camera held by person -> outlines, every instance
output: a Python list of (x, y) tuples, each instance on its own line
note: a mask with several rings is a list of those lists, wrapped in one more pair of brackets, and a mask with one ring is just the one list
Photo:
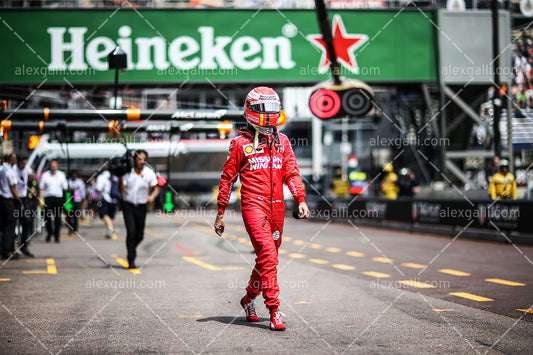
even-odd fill
[(134, 156), (135, 152), (128, 149), (122, 157), (111, 160), (109, 171), (110, 171), (112, 175), (119, 177), (123, 176), (131, 171), (134, 165)]

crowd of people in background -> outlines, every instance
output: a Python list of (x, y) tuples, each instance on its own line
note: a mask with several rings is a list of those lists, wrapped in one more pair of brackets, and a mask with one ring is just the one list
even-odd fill
[(512, 62), (512, 81), (511, 92), (513, 101), (520, 109), (533, 108), (533, 39), (526, 37), (519, 40), (513, 45)]
[[(395, 200), (399, 198), (413, 198), (420, 189), (419, 184), (415, 177), (415, 174), (409, 169), (405, 167), (401, 168), (398, 175), (394, 171), (394, 167), (392, 163), (385, 163), (382, 168), (379, 178), (373, 179), (379, 182), (379, 188), (376, 195), (383, 198)], [(350, 196), (368, 196), (373, 192), (372, 184), (366, 173), (356, 170), (351, 170), (345, 179), (343, 176), (341, 168), (336, 168), (332, 185), (333, 189), (332, 194), (338, 198), (344, 198)]]
[[(128, 3), (133, 8), (143, 7), (154, 8), (288, 8), (311, 9), (315, 6), (313, 0), (279, 0), (275, 1), (257, 0), (134, 0)], [(126, 2), (123, 0), (4, 0), (1, 6), (18, 7), (69, 7), (92, 8), (109, 8), (118, 7)], [(371, 9), (393, 7), (398, 7), (409, 5), (408, 0), (331, 0), (326, 1), (331, 9), (356, 9), (367, 8)], [(425, 6), (433, 4), (431, 0), (416, 1), (417, 6)]]
[[(123, 196), (126, 201), (133, 200), (136, 208), (145, 203), (153, 203), (158, 193), (147, 199), (142, 192), (136, 190), (141, 188), (141, 184), (123, 183), (123, 192), (120, 191), (120, 179), (106, 170), (85, 181), (79, 177), (77, 171), (70, 171), (69, 176), (59, 169), (58, 160), (49, 161), (49, 169), (42, 174), (38, 182), (31, 166), (27, 164), (28, 157), (11, 153), (0, 158), (0, 255), (2, 259), (18, 259), (22, 255), (35, 257), (28, 247), (36, 234), (36, 227), (40, 231), (42, 227), (46, 233), (45, 242), (61, 243), (61, 227), (65, 224), (71, 237), (75, 237), (79, 232), (80, 218), (89, 221), (99, 217), (104, 222), (105, 230), (103, 234), (105, 239), (117, 239), (114, 224), (115, 215), (120, 206), (119, 201)], [(133, 227), (127, 225), (128, 233), (135, 237), (135, 247), (139, 244), (143, 235)], [(149, 174), (143, 164), (142, 177), (154, 175), (148, 183), (152, 189), (156, 180), (154, 173)], [(133, 247), (128, 247), (129, 259), (134, 267)], [(133, 171), (125, 175), (127, 182), (136, 176)], [(148, 154), (144, 152), (144, 163)], [(129, 220), (131, 214), (126, 213)], [(134, 198), (130, 196), (133, 192)]]
[[(12, 153), (6, 155), (3, 160), (0, 170), (0, 230), (2, 238), (1, 249), (0, 254), (2, 259), (17, 258), (19, 254), (15, 255), (15, 246), (16, 228), (19, 216), (23, 208), (22, 199), (17, 187), (19, 178), (15, 169), (17, 159), (16, 154)], [(22, 241), (23, 250), (29, 255), (28, 242)]]
[[(420, 190), (419, 183), (411, 170), (405, 167), (400, 169), (398, 174), (394, 171), (394, 167), (392, 163), (388, 162), (383, 165), (381, 173), (374, 179), (379, 186), (376, 196), (391, 200), (402, 199), (410, 199), (415, 197)], [(488, 189), (488, 196), (493, 200), (513, 200), (517, 199), (517, 185), (516, 180), (513, 174), (509, 172), (509, 164), (508, 160), (495, 157), (485, 171), (485, 177), (487, 181)], [(336, 168), (332, 185), (332, 195), (338, 198), (345, 198), (349, 196), (368, 196), (371, 191), (371, 183), (366, 176), (366, 174), (356, 171), (351, 172), (348, 179), (342, 177), (342, 169)]]

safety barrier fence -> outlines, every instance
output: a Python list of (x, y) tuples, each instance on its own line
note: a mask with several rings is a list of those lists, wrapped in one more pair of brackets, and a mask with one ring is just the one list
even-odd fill
[(533, 242), (533, 200), (503, 200), (499, 201), (460, 199), (407, 199), (389, 200), (377, 198), (358, 198), (351, 200), (337, 200), (333, 202), (319, 197), (308, 197), (308, 203), (312, 217), (316, 219), (350, 220), (354, 222), (365, 221), (376, 224), (386, 226), (386, 222), (401, 222), (413, 225), (453, 226), (465, 229), (482, 229), (508, 235), (514, 232), (529, 234)]

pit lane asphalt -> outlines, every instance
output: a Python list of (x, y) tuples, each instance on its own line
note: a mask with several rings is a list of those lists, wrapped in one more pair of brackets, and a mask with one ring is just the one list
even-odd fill
[(358, 353), (472, 353), (530, 353), (533, 345), (533, 276), (533, 247), (453, 238), (383, 230), (324, 221), (298, 221), (287, 218), (280, 254), (279, 277), (281, 289), (281, 308), (288, 331), (274, 332), (268, 329), (268, 315), (260, 296), (257, 300), (260, 323), (247, 323), (239, 303), (255, 257), (238, 212), (227, 211), (225, 238), (218, 238), (212, 230), (214, 211), (180, 211), (171, 215), (149, 214), (145, 239), (138, 249), (137, 270), (124, 269), (125, 247), (122, 216), (117, 217), (118, 239), (104, 240), (102, 223), (96, 219), (80, 227), (80, 233), (73, 239), (64, 237), (60, 244), (45, 243), (42, 236), (36, 236), (31, 248), (37, 258), (4, 261), (0, 269), (0, 349), (4, 354), (63, 353), (69, 354), (148, 353), (188, 354), (193, 353), (325, 354)]

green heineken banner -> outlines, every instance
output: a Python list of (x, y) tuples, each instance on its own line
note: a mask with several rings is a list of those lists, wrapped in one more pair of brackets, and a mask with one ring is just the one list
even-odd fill
[[(120, 83), (243, 82), (315, 82), (329, 78), (326, 47), (321, 37), (314, 11), (310, 10), (143, 10), (120, 9), (112, 10), (66, 10), (41, 9), (37, 10), (0, 10), (0, 36), (4, 52), (1, 58), (0, 83), (62, 83), (113, 83), (114, 72), (108, 69), (107, 55), (117, 46), (128, 54), (128, 70), (120, 75)], [(436, 64), (435, 13), (416, 11), (342, 11), (330, 11), (336, 50), (343, 76), (372, 82), (433, 81), (437, 79)]]

